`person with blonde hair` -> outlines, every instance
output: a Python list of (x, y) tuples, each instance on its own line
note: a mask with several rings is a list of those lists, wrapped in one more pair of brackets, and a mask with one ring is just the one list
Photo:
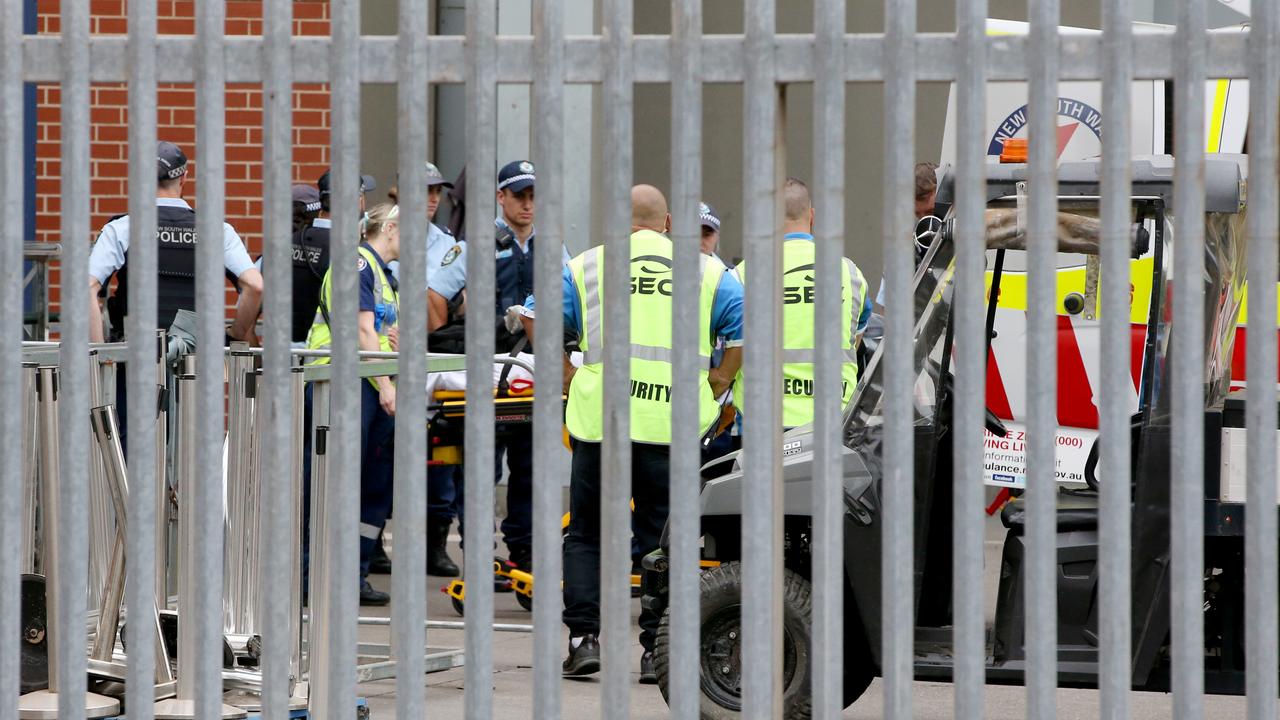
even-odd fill
[[(362, 605), (387, 605), (390, 599), (388, 594), (372, 588), (367, 579), (375, 544), (390, 513), (392, 497), (394, 420), (396, 408), (396, 388), (391, 376), (378, 376), (361, 383), (361, 441), (360, 596)], [(372, 207), (360, 222), (362, 241), (358, 249), (357, 266), (359, 274), (358, 331), (360, 350), (389, 352), (395, 348), (399, 309), (398, 286), (387, 265), (400, 257), (399, 207), (388, 202)], [(330, 312), (332, 296), (332, 266), (326, 273), (321, 286), (318, 310), (306, 343), (310, 349), (329, 349), (331, 345)], [(309, 492), (310, 462), (304, 464), (305, 484)], [(308, 386), (306, 397), (308, 415), (311, 403), (311, 392)], [(327, 363), (330, 358), (318, 358), (315, 363)]]

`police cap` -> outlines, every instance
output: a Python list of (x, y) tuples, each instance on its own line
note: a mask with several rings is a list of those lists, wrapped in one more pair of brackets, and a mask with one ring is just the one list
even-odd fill
[(175, 179), (186, 174), (188, 159), (180, 147), (172, 142), (160, 141), (157, 145), (157, 160), (158, 180), (162, 181)]
[(513, 193), (518, 193), (527, 188), (533, 187), (536, 179), (534, 165), (525, 159), (506, 164), (499, 172), (497, 186), (497, 190), (506, 190)]

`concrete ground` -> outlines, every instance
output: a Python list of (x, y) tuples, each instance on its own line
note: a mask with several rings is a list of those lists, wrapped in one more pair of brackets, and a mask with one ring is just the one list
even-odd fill
[[(532, 634), (495, 633), (493, 691), (495, 717), (523, 718), (532, 717)], [(464, 717), (464, 671), (462, 667), (425, 676), (428, 710), (437, 717)], [(913, 717), (924, 720), (953, 718), (953, 687), (946, 683), (916, 682), (913, 687)], [(563, 680), (561, 706), (565, 716), (601, 717), (599, 676), (587, 680)], [(986, 719), (1023, 718), (1026, 713), (1026, 690), (1021, 687), (989, 686), (985, 688)], [(1064, 689), (1057, 691), (1057, 717), (1062, 720), (1099, 718), (1099, 695), (1097, 691)], [(668, 710), (657, 687), (633, 683), (630, 699), (630, 717), (639, 720), (669, 718)], [(374, 720), (395, 718), (395, 679), (361, 684), (358, 693), (367, 698)], [(1135, 720), (1156, 720), (1172, 716), (1172, 696), (1155, 693), (1131, 694), (1131, 717)], [(1003, 534), (996, 522), (988, 529), (986, 547), (988, 619), (994, 618), (996, 577)], [(868, 720), (883, 717), (882, 686), (878, 679), (857, 703), (843, 713), (842, 717)], [(429, 578), (428, 617), (434, 620), (459, 620), (446, 595), (437, 591), (448, 581), (433, 577)], [(1240, 697), (1206, 697), (1205, 717), (1232, 718), (1245, 716), (1245, 699)], [(495, 622), (528, 624), (532, 616), (521, 608), (511, 594), (495, 595)], [(428, 644), (434, 648), (463, 647), (462, 630), (428, 630)], [(390, 633), (387, 627), (361, 627), (360, 642), (387, 642)], [(631, 674), (638, 679), (640, 646), (632, 634)], [(388, 616), (388, 608), (362, 608), (362, 615)], [(370, 578), (377, 587), (389, 591), (389, 575)], [(454, 535), (450, 551), (455, 560), (462, 558)], [(639, 600), (633, 601), (633, 617), (639, 614)]]

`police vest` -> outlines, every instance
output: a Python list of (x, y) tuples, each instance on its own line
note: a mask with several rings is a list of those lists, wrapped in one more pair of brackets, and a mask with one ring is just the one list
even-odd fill
[[(392, 352), (388, 330), (397, 325), (399, 316), (398, 295), (390, 280), (389, 275), (372, 250), (362, 244), (358, 249), (359, 257), (372, 269), (374, 281), (374, 295), (378, 300), (375, 312), (375, 329), (379, 337), (380, 351)], [(312, 349), (329, 349), (332, 341), (329, 310), (332, 296), (332, 267), (325, 273), (321, 286), (314, 320), (307, 337), (307, 348)], [(329, 364), (330, 357), (321, 357), (308, 364)], [(375, 378), (370, 377), (368, 381), (376, 387)]]
[[(782, 386), (784, 427), (796, 427), (813, 422), (814, 374), (816, 331), (814, 320), (815, 300), (815, 242), (804, 239), (784, 240), (782, 269), (783, 331), (783, 369)], [(845, 360), (842, 366), (842, 407), (849, 403), (857, 383), (857, 367), (852, 335), (852, 328), (865, 303), (867, 285), (859, 269), (845, 257), (842, 263), (841, 293), (842, 303), (840, 328), (841, 346)], [(741, 409), (745, 395), (742, 385), (744, 375), (740, 372), (735, 382), (734, 403)], [(737, 270), (742, 281), (746, 282), (744, 264), (739, 264)]]
[(495, 314), (500, 317), (513, 305), (523, 304), (533, 290), (533, 248), (534, 238), (531, 236), (528, 242), (529, 248), (527, 252), (522, 250), (512, 231), (506, 227), (498, 226), (495, 242)]
[(291, 330), (293, 342), (305, 341), (317, 310), (321, 286), (329, 265), (329, 228), (308, 226), (293, 235), (291, 251), (293, 301)]
[[(195, 311), (196, 235), (196, 218), (194, 209), (162, 205), (157, 207), (158, 278), (157, 285), (157, 316), (153, 327), (166, 329), (170, 327), (179, 308)], [(124, 264), (117, 272), (118, 288), (107, 303), (108, 313), (114, 333), (123, 337), (128, 310), (129, 254), (126, 250)]]
[[(643, 230), (632, 234), (630, 241), (630, 333), (629, 344), (630, 370), (630, 433), (633, 442), (669, 444), (671, 440), (672, 322), (672, 241), (657, 232)], [(579, 345), (585, 360), (571, 382), (566, 410), (566, 424), (570, 435), (584, 442), (601, 442), (603, 435), (603, 357), (607, 334), (603, 316), (604, 280), (604, 247), (595, 247), (573, 259), (569, 265), (581, 305), (583, 329)], [(711, 351), (711, 316), (714, 297), (725, 272), (724, 264), (713, 258), (701, 256), (701, 272), (699, 353), (701, 357), (699, 415), (701, 431), (709, 430), (719, 417), (719, 408), (706, 378)]]

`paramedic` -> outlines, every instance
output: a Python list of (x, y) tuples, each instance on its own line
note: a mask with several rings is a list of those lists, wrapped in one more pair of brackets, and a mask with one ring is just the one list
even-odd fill
[[(807, 186), (799, 179), (787, 177), (783, 188), (784, 224), (782, 268), (783, 338), (782, 418), (785, 429), (808, 424), (813, 421), (814, 375), (814, 354), (818, 334), (814, 318), (815, 287), (814, 276), (816, 249), (812, 230), (815, 213)], [(841, 347), (846, 361), (842, 365), (842, 406), (850, 401), (857, 382), (857, 365), (853, 356), (871, 310), (867, 298), (867, 284), (861, 272), (850, 259), (841, 258)], [(747, 283), (744, 263), (737, 266), (740, 279)], [(750, 408), (743, 410), (746, 422), (750, 422)], [(743, 376), (740, 372), (735, 390), (741, 388)], [(735, 398), (742, 399), (744, 393), (735, 391)]]
[[(389, 595), (372, 588), (366, 579), (375, 544), (391, 508), (392, 490), (394, 420), (396, 401), (395, 386), (391, 377), (377, 376), (362, 382), (361, 415), (360, 599), (362, 605), (387, 605)], [(397, 285), (386, 264), (399, 256), (398, 206), (383, 202), (370, 209), (361, 222), (362, 242), (358, 248), (359, 300), (358, 326), (359, 350), (391, 352), (391, 330), (398, 325), (399, 303)], [(329, 311), (332, 295), (332, 268), (326, 274), (322, 283), (316, 317), (307, 339), (309, 349), (329, 349), (331, 342)], [(316, 364), (328, 363), (329, 358), (318, 358)], [(312, 396), (308, 387), (307, 398)]]
[[(570, 521), (564, 541), (564, 621), (570, 632), (568, 653), (561, 670), (565, 676), (588, 675), (599, 671), (600, 524), (603, 373), (601, 340), (607, 337), (599, 281), (604, 272), (604, 246), (595, 246), (572, 260), (563, 275), (565, 332), (578, 335), (585, 362), (570, 378), (565, 418), (573, 449), (570, 488)], [(631, 265), (630, 404), (632, 455), (633, 530), (642, 556), (657, 548), (667, 518), (671, 403), (670, 331), (673, 311), (670, 291), (673, 250), (669, 237), (670, 218), (664, 196), (653, 186), (639, 185), (632, 189)], [(701, 265), (699, 353), (709, 359), (714, 338), (725, 337), (728, 347), (721, 367), (703, 371), (699, 405), (701, 430), (709, 430), (720, 415), (715, 398), (726, 390), (741, 364), (743, 287), (718, 259), (703, 255)], [(649, 609), (640, 610), (642, 655), (640, 683), (656, 683), (652, 650), (659, 618)]]

